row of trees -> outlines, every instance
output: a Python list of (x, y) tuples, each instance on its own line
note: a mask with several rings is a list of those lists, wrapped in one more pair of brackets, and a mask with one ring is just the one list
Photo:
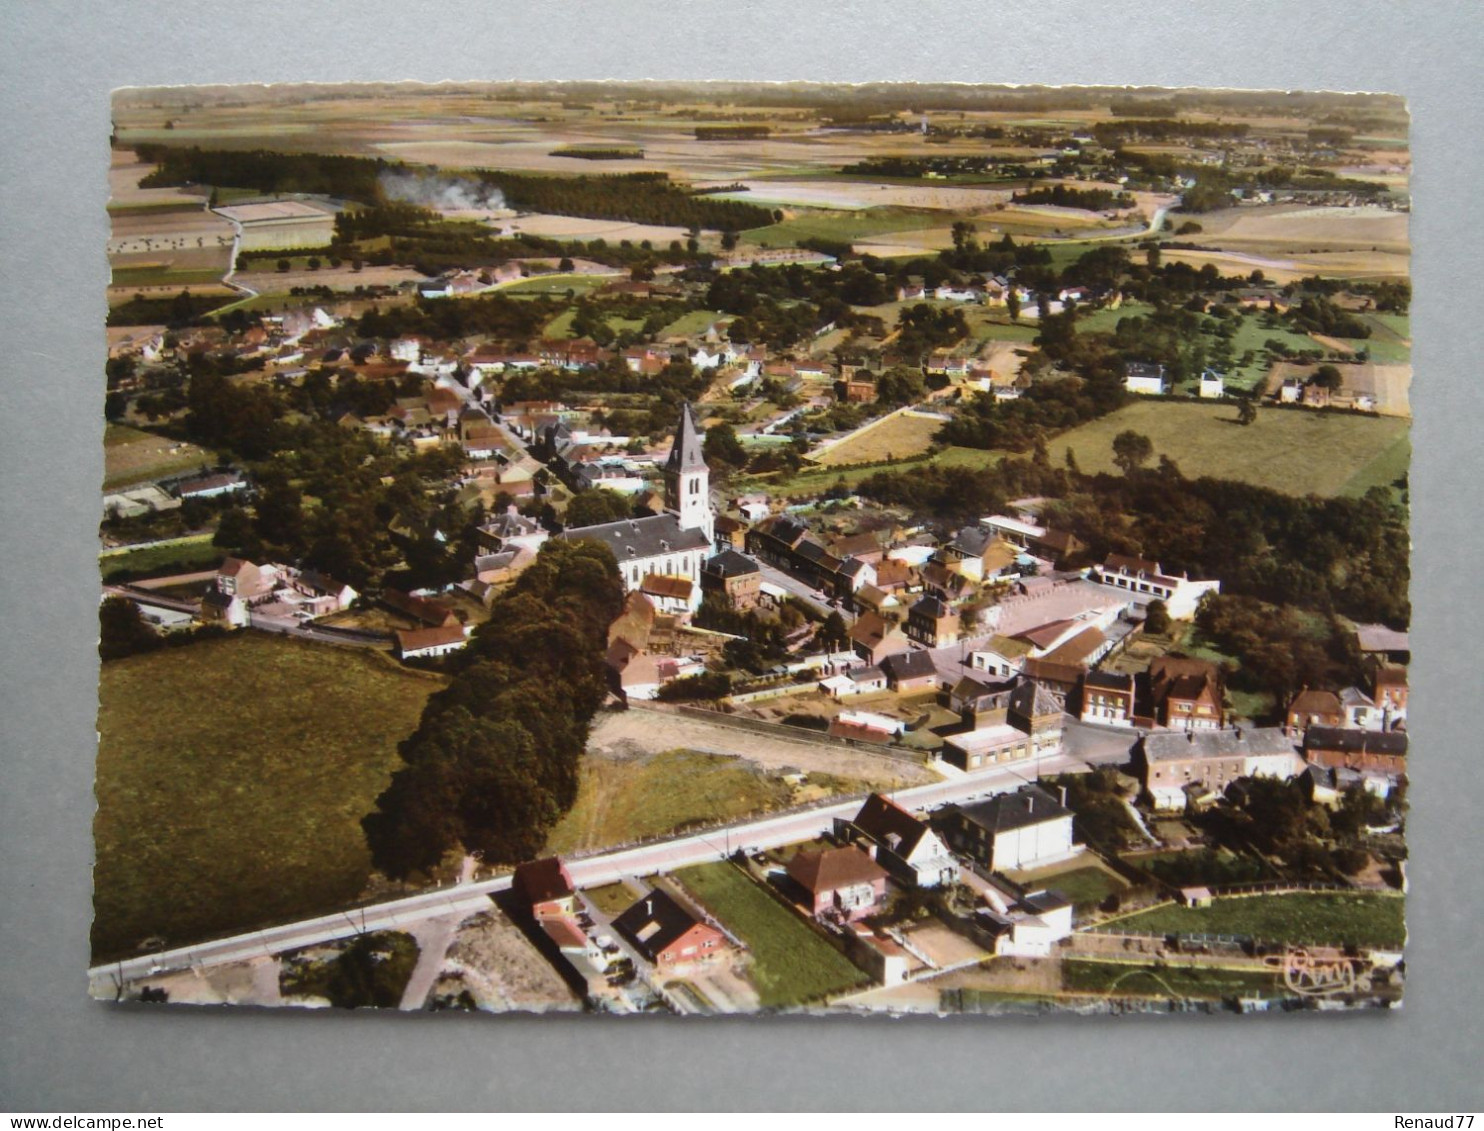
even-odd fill
[(362, 823), (375, 866), (393, 879), (431, 872), (450, 851), (471, 852), (491, 864), (517, 863), (538, 856), (550, 830), (576, 799), (579, 763), (592, 717), (609, 691), (603, 657), (607, 628), (622, 608), (622, 587), (611, 551), (596, 543), (550, 541), (542, 547), (536, 561), (492, 607), (489, 622), (477, 629), (449, 686), (429, 700), (419, 727), (400, 747), (404, 764)]

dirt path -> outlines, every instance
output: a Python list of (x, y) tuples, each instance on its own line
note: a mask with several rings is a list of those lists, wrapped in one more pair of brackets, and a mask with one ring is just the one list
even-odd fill
[(684, 748), (710, 753), (741, 757), (773, 770), (790, 765), (806, 772), (821, 772), (863, 779), (877, 783), (925, 783), (936, 779), (926, 767), (856, 749), (753, 733), (704, 720), (646, 710), (616, 711), (600, 716), (590, 736), (588, 750), (617, 758)]
[(421, 1010), (444, 965), (446, 956), (454, 935), (465, 916), (461, 914), (423, 920), (408, 926), (405, 931), (416, 939), (419, 947), (418, 960), (405, 988), (399, 1008), (403, 1010)]

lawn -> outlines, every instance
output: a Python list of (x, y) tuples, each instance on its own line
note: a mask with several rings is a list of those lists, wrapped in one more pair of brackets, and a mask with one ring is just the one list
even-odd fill
[(1246, 935), (1272, 943), (1346, 945), (1391, 948), (1400, 947), (1405, 940), (1404, 901), (1401, 897), (1375, 894), (1297, 893), (1222, 899), (1205, 908), (1166, 906), (1117, 920), (1117, 929), (1158, 934), (1191, 933)]
[(127, 574), (129, 579), (194, 572), (219, 565), (225, 556), (224, 551), (214, 545), (210, 533), (174, 539), (165, 544), (100, 556), (100, 572), (104, 582)]
[(657, 340), (662, 341), (668, 337), (681, 336), (689, 337), (701, 334), (719, 320), (731, 318), (725, 312), (706, 310), (697, 310), (688, 312), (663, 328), (657, 336)]
[(687, 828), (775, 810), (789, 804), (793, 788), (743, 759), (680, 749), (627, 760), (590, 756), (581, 761), (578, 801), (551, 831), (545, 850), (549, 854), (563, 854), (661, 836)]
[(676, 878), (728, 928), (748, 945), (753, 957), (751, 975), (763, 1008), (783, 1008), (838, 993), (866, 983), (867, 977), (804, 922), (732, 864), (716, 863), (686, 868), (676, 873)]
[(1258, 421), (1248, 427), (1235, 424), (1236, 410), (1232, 406), (1144, 400), (1063, 434), (1052, 441), (1053, 450), (1061, 454), (1070, 446), (1083, 472), (1114, 472), (1112, 439), (1127, 429), (1150, 437), (1155, 452), (1150, 467), (1162, 456), (1170, 456), (1188, 478), (1210, 476), (1250, 483), (1293, 495), (1334, 495), (1342, 493), (1358, 475), (1392, 476), (1398, 453), (1392, 450), (1409, 425), (1406, 419), (1270, 408), (1259, 409)]
[(1339, 494), (1349, 497), (1361, 497), (1372, 487), (1379, 486), (1391, 488), (1396, 482), (1405, 478), (1409, 472), (1412, 454), (1409, 430), (1403, 429), (1379, 455), (1359, 469), (1344, 486)]
[(400, 763), (396, 745), (415, 729), (427, 697), (444, 684), (442, 678), (401, 669), (386, 656), (247, 633), (105, 663), (101, 673), (96, 795), (94, 960), (128, 955), (150, 939), (151, 947), (176, 946), (336, 910), (354, 902), (364, 890), (372, 868), (359, 824)]
[(640, 896), (621, 881), (597, 887), (584, 889), (583, 894), (601, 911), (608, 915), (613, 916), (620, 914), (637, 901)]
[(1059, 892), (1072, 901), (1076, 908), (1095, 906), (1112, 894), (1124, 890), (1127, 886), (1120, 878), (1099, 867), (1085, 867), (1057, 874), (1034, 876), (1017, 875), (1013, 877), (1017, 883), (1030, 888), (1045, 888)]
[(1066, 960), (1061, 963), (1063, 989), (1068, 992), (1139, 996), (1184, 999), (1220, 999), (1234, 996), (1267, 998), (1285, 995), (1275, 972), (1230, 970), (1210, 967), (1188, 968), (1142, 966), (1084, 960)]
[(570, 290), (580, 293), (598, 288), (611, 281), (614, 277), (576, 274), (550, 274), (526, 278), (497, 287), (500, 293), (513, 296), (532, 295), (564, 295)]

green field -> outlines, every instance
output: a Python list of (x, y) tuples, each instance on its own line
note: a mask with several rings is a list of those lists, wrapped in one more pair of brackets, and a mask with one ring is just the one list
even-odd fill
[(662, 341), (670, 336), (692, 336), (701, 334), (720, 319), (726, 319), (731, 316), (719, 311), (700, 310), (688, 312), (663, 328), (656, 337)]
[(798, 917), (731, 864), (719, 863), (688, 867), (676, 873), (676, 878), (726, 926), (749, 946), (753, 959), (751, 975), (763, 1008), (782, 1008), (846, 990), (867, 982), (866, 976)]
[(1068, 992), (1188, 999), (1221, 999), (1229, 997), (1262, 998), (1285, 996), (1276, 972), (1231, 970), (1209, 967), (1162, 967), (1082, 960), (1064, 960), (1061, 965), (1063, 988)]
[(111, 273), (111, 286), (122, 287), (209, 285), (221, 282), (225, 271), (224, 267), (220, 269), (201, 268), (191, 269), (151, 268), (114, 268)]
[(1404, 901), (1401, 897), (1375, 894), (1296, 893), (1221, 899), (1206, 908), (1162, 907), (1117, 920), (1116, 929), (1157, 934), (1176, 933), (1199, 933), (1247, 935), (1272, 943), (1397, 948), (1405, 942)]
[(580, 293), (596, 289), (612, 281), (612, 277), (574, 274), (550, 274), (523, 279), (497, 287), (500, 293), (514, 296), (565, 295), (569, 290)]
[(579, 792), (576, 803), (553, 829), (544, 850), (549, 854), (562, 854), (660, 836), (682, 829), (770, 811), (786, 805), (792, 796), (791, 787), (740, 759), (688, 750), (675, 750), (628, 760), (588, 757), (581, 764)]
[(212, 544), (212, 534), (202, 534), (173, 539), (167, 544), (100, 556), (100, 572), (104, 582), (126, 573), (136, 578), (154, 575), (167, 576), (176, 573), (186, 573), (214, 567), (224, 559), (226, 553)]
[(337, 910), (360, 898), (371, 871), (360, 823), (400, 762), (396, 746), (416, 728), (426, 698), (443, 684), (442, 678), (404, 670), (380, 653), (335, 648), (245, 632), (232, 636), (105, 663), (101, 672), (96, 792), (93, 953), (96, 960), (128, 955), (150, 939), (152, 947), (175, 946)]
[(1237, 425), (1235, 408), (1229, 405), (1151, 401), (1138, 402), (1054, 438), (1049, 446), (1059, 456), (1070, 446), (1083, 472), (1113, 472), (1112, 439), (1126, 429), (1148, 436), (1155, 447), (1151, 468), (1163, 454), (1174, 460), (1187, 478), (1210, 476), (1250, 483), (1293, 495), (1346, 493), (1350, 483), (1360, 475), (1392, 477), (1400, 451), (1392, 449), (1407, 433), (1409, 421), (1398, 418), (1262, 408), (1254, 425)]

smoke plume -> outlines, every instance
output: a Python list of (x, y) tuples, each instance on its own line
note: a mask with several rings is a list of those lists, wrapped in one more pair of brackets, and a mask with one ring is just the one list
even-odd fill
[(441, 211), (476, 210), (497, 210), (506, 208), (505, 196), (498, 188), (473, 180), (433, 174), (385, 172), (379, 176), (380, 189), (387, 198)]

